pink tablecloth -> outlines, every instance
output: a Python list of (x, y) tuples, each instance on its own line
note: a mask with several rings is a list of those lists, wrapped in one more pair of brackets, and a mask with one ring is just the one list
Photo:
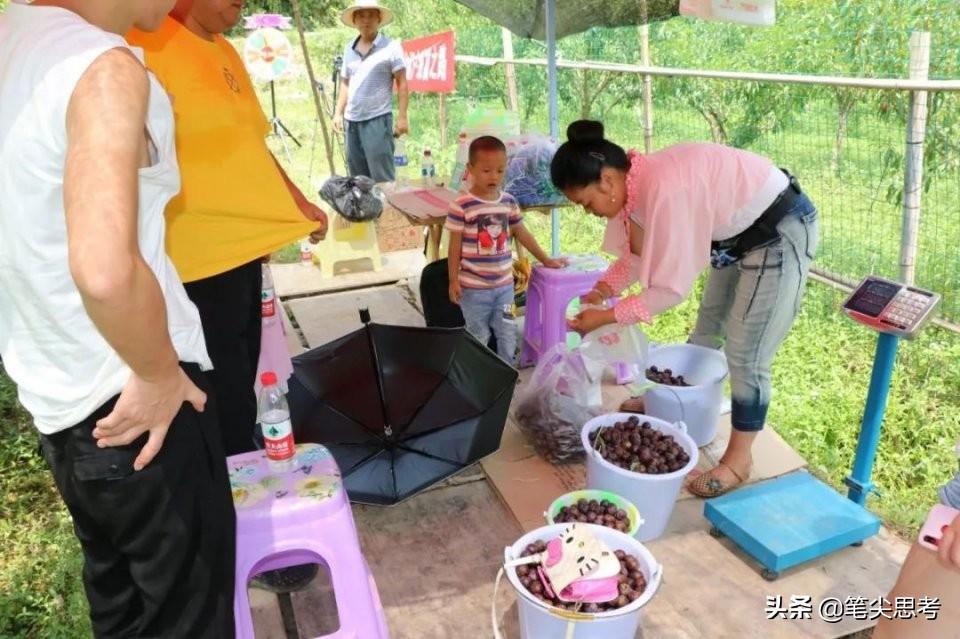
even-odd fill
[(455, 191), (446, 187), (418, 188), (408, 188), (410, 187), (387, 192), (387, 199), (391, 206), (410, 216), (427, 221), (433, 218), (445, 218), (450, 204), (460, 195)]

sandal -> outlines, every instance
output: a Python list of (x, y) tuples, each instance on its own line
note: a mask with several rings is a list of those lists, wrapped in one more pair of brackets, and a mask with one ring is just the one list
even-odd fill
[[(728, 465), (722, 462), (712, 470), (702, 473), (690, 481), (686, 487), (689, 492), (697, 496), (705, 498), (711, 498), (720, 496), (736, 488), (745, 482), (745, 478), (742, 477)], [(713, 476), (713, 470), (721, 466), (726, 467), (737, 480), (729, 484)], [(749, 477), (749, 471), (746, 475)]]
[(628, 413), (644, 414), (645, 407), (643, 397), (632, 397), (620, 403), (619, 412)]

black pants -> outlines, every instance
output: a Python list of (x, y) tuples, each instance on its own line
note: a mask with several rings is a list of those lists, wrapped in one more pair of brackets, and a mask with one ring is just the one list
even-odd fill
[[(91, 433), (97, 420), (109, 414), (116, 401), (115, 397), (79, 425), (49, 436), (41, 436), (41, 446), (60, 493), (71, 514), (84, 556), (83, 576), (94, 633), (99, 638), (229, 638), (234, 636), (233, 600), (235, 561), (235, 517), (226, 466), (217, 429), (215, 402), (208, 401), (206, 410), (199, 414), (187, 403), (172, 423), (160, 452), (146, 468), (135, 473), (132, 463), (146, 441), (146, 434), (128, 446), (99, 449)], [(208, 385), (196, 365), (185, 365), (185, 370), (200, 388), (208, 392)]]
[(208, 352), (214, 367), (210, 378), (218, 406), (223, 447), (227, 456), (255, 450), (254, 436), (257, 420), (257, 409), (254, 387), (261, 345), (261, 304), (262, 274), (260, 261), (256, 261), (215, 276), (185, 284), (187, 294), (199, 310)]

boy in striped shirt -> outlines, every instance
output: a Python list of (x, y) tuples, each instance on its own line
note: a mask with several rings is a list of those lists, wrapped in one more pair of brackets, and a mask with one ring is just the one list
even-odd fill
[(510, 194), (501, 190), (507, 163), (506, 147), (502, 141), (492, 136), (482, 136), (472, 142), (469, 149), (467, 169), (472, 179), (472, 185), (468, 193), (461, 196), (450, 207), (445, 225), (450, 234), (448, 253), (449, 295), (452, 302), (461, 305), (467, 330), (486, 345), (492, 333), (496, 339), (498, 355), (512, 365), (516, 355), (516, 335), (513, 311), (514, 295), (511, 246), (509, 240), (511, 235), (547, 268), (561, 268), (564, 262), (548, 257), (524, 225), (518, 203)]

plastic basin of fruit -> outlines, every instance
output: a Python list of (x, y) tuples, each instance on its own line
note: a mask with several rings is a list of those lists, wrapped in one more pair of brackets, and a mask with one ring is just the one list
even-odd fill
[[(698, 448), (686, 431), (686, 425), (681, 422), (671, 423), (651, 416), (628, 413), (611, 413), (596, 417), (585, 424), (581, 432), (581, 440), (586, 453), (587, 488), (609, 491), (622, 496), (634, 504), (646, 521), (635, 537), (640, 541), (650, 541), (659, 537), (665, 531), (686, 476), (696, 467), (699, 457)], [(609, 427), (635, 416), (643, 423), (649, 422), (651, 427), (672, 436), (690, 458), (685, 466), (673, 472), (660, 474), (643, 473), (626, 470), (608, 461), (593, 447), (589, 434), (601, 427)]]
[(581, 499), (602, 501), (606, 500), (612, 503), (619, 509), (626, 511), (630, 526), (626, 534), (632, 537), (636, 535), (644, 521), (635, 505), (623, 497), (610, 491), (589, 489), (566, 493), (552, 502), (545, 514), (546, 521), (548, 525), (556, 523), (554, 518), (558, 515), (561, 508), (573, 505)]
[(715, 439), (720, 412), (724, 401), (723, 389), (728, 372), (726, 358), (721, 351), (691, 344), (675, 344), (651, 347), (646, 366), (655, 366), (660, 370), (671, 369), (674, 375), (683, 375), (690, 386), (674, 386), (661, 384), (647, 380), (653, 386), (644, 394), (644, 410), (648, 415), (671, 422), (682, 421), (688, 426), (688, 433), (698, 448), (704, 446)]
[[(622, 550), (636, 557), (647, 584), (646, 588), (640, 597), (626, 606), (612, 611), (592, 614), (571, 612), (555, 608), (538, 599), (522, 585), (514, 567), (506, 568), (506, 575), (517, 596), (520, 621), (521, 639), (557, 639), (568, 637), (579, 639), (633, 639), (640, 624), (642, 609), (652, 598), (660, 586), (662, 575), (662, 567), (646, 547), (635, 539), (619, 531), (593, 524), (577, 524), (589, 526), (596, 537), (605, 543), (611, 550)], [(560, 535), (571, 524), (552, 524), (529, 532), (504, 550), (505, 563), (520, 557), (527, 546), (536, 541), (547, 541)], [(494, 606), (493, 613), (495, 637), (502, 639), (498, 626), (499, 620)], [(571, 624), (573, 632), (568, 634)]]

